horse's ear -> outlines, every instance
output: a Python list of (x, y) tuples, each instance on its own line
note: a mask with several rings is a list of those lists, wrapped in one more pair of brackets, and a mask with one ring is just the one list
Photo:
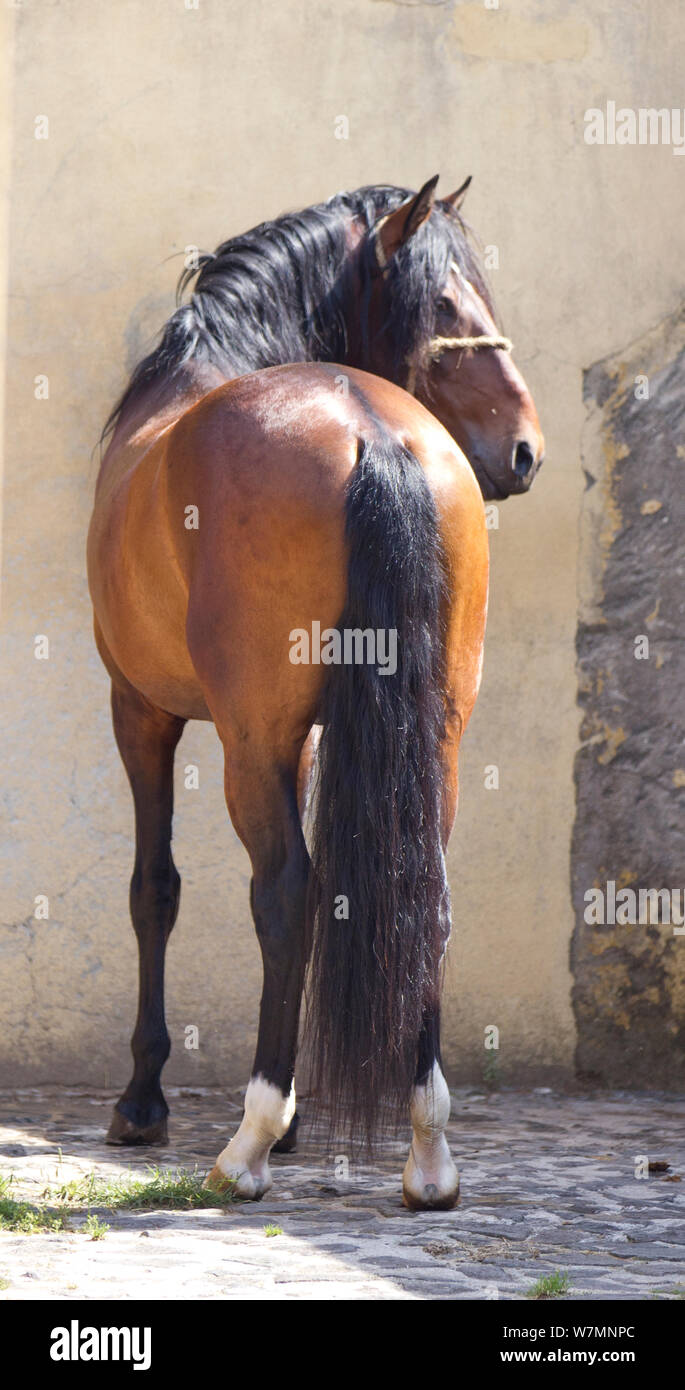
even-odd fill
[(375, 235), (376, 254), (379, 266), (383, 269), (397, 251), (418, 229), (430, 217), (435, 201), (435, 191), (440, 175), (436, 175), (425, 183), (417, 195), (413, 195), (392, 212), (384, 217), (376, 224)]
[(472, 175), (469, 175), (459, 188), (453, 193), (441, 200), (443, 202), (449, 205), (454, 211), (458, 211), (463, 203), (464, 199), (472, 180)]

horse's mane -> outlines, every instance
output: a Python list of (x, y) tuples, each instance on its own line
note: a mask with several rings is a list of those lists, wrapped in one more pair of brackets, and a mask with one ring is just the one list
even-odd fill
[[(260, 369), (289, 362), (346, 360), (348, 316), (353, 285), (350, 272), (352, 259), (346, 237), (353, 219), (367, 230), (412, 194), (409, 189), (379, 184), (336, 195), (326, 202), (264, 223), (221, 244), (214, 253), (198, 254), (197, 267), (183, 270), (177, 286), (177, 308), (168, 321), (155, 348), (138, 363), (104, 427), (102, 439), (114, 430), (125, 410), (137, 404), (153, 385), (172, 378), (190, 360), (219, 368), (227, 379)], [(446, 282), (450, 260), (455, 259), (492, 311), (490, 293), (461, 217), (446, 204), (437, 202), (430, 218), (392, 259), (388, 278), (387, 316), (384, 329), (392, 346), (394, 376), (402, 382), (408, 355), (417, 343), (431, 337), (434, 327), (435, 299)], [(373, 251), (368, 237), (362, 262), (360, 319), (364, 338)], [(192, 284), (192, 295), (186, 304), (179, 301)]]

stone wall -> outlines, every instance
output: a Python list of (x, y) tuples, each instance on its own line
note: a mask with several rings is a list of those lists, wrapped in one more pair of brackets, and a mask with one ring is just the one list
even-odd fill
[[(578, 1037), (577, 1061), (580, 1073), (604, 1083), (679, 1086), (685, 1074), (685, 927), (671, 918), (682, 919), (685, 874), (685, 305), (676, 313), (622, 353), (597, 364), (585, 374), (585, 395), (589, 412), (583, 459), (587, 488), (580, 518), (584, 581), (578, 635), (579, 689), (583, 715), (580, 749), (576, 759), (577, 815), (573, 845), (573, 888), (576, 922), (572, 953)], [(677, 896), (658, 910), (645, 900), (640, 923), (640, 892), (674, 889)]]

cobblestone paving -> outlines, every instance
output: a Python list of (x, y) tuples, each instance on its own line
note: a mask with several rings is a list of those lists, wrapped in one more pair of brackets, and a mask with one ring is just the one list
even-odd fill
[[(99, 1213), (111, 1228), (104, 1239), (94, 1242), (82, 1230), (84, 1215), (71, 1217), (72, 1232), (31, 1235), (0, 1232), (0, 1299), (167, 1299), (366, 1300), (521, 1299), (540, 1276), (561, 1270), (570, 1276), (570, 1300), (685, 1298), (685, 1099), (620, 1093), (567, 1097), (546, 1091), (483, 1093), (455, 1090), (449, 1139), (463, 1179), (460, 1206), (450, 1213), (411, 1214), (401, 1206), (400, 1181), (406, 1146), (391, 1141), (375, 1165), (352, 1165), (346, 1182), (336, 1178), (336, 1164), (313, 1134), (304, 1132), (297, 1154), (273, 1156), (274, 1188), (260, 1204), (208, 1210)], [(87, 1175), (145, 1174), (147, 1164), (206, 1171), (240, 1119), (242, 1094), (169, 1088), (171, 1144), (166, 1149), (124, 1150), (103, 1143), (113, 1097), (110, 1093), (52, 1088), (0, 1093), (0, 1174), (14, 1174), (12, 1194), (36, 1201), (45, 1187)], [(670, 1165), (636, 1179), (636, 1159)], [(281, 1227), (282, 1235), (266, 1236), (266, 1225)]]

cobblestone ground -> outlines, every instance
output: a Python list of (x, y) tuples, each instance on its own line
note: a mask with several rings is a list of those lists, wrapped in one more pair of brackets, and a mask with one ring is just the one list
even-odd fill
[[(297, 1154), (273, 1157), (274, 1188), (260, 1204), (208, 1210), (100, 1213), (110, 1228), (104, 1239), (94, 1241), (83, 1231), (84, 1215), (73, 1216), (71, 1232), (29, 1235), (0, 1231), (0, 1299), (104, 1299), (363, 1300), (521, 1299), (541, 1276), (558, 1270), (570, 1276), (570, 1300), (685, 1298), (685, 1099), (620, 1093), (568, 1097), (545, 1091), (484, 1093), (454, 1091), (450, 1141), (463, 1178), (460, 1206), (450, 1213), (411, 1214), (400, 1205), (400, 1178), (406, 1147), (392, 1141), (375, 1166), (352, 1166), (347, 1182), (337, 1179), (334, 1158), (306, 1131)], [(0, 1174), (13, 1174), (12, 1195), (37, 1201), (45, 1187), (88, 1175), (146, 1174), (146, 1164), (207, 1170), (241, 1117), (242, 1094), (169, 1088), (171, 1144), (165, 1149), (126, 1150), (107, 1147), (103, 1141), (113, 1097), (110, 1093), (54, 1089), (3, 1092), (0, 1098)], [(636, 1161), (643, 1157), (657, 1165), (645, 1180), (635, 1178)], [(282, 1234), (267, 1237), (266, 1226), (280, 1227)]]

